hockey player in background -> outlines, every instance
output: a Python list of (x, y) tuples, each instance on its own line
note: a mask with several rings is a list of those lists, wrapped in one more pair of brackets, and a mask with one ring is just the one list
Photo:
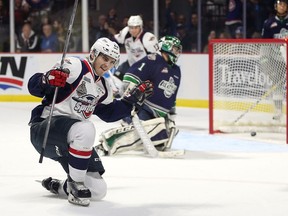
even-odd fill
[[(171, 147), (171, 143), (176, 133), (172, 133), (172, 129), (176, 131), (174, 119), (176, 113), (175, 112), (175, 105), (181, 79), (181, 72), (180, 68), (176, 63), (180, 55), (182, 48), (180, 40), (173, 36), (165, 36), (159, 40), (160, 53), (150, 54), (133, 64), (128, 70), (124, 76), (123, 81), (123, 86), (125, 89), (124, 96), (134, 88), (145, 80), (150, 80), (154, 86), (154, 92), (152, 96), (146, 99), (138, 113), (139, 118), (142, 120), (142, 123), (156, 148), (163, 151)], [(126, 151), (143, 149), (143, 145), (140, 140), (139, 137), (131, 124), (128, 125), (124, 124), (123, 127), (108, 130), (102, 133), (100, 137), (100, 143), (97, 147), (98, 151), (107, 155), (112, 155), (121, 152)], [(126, 123), (131, 123), (131, 118), (126, 118)]]
[(67, 196), (70, 203), (86, 206), (89, 205), (91, 199), (98, 200), (102, 199), (106, 194), (107, 187), (102, 175), (105, 171), (101, 161), (93, 146), (96, 132), (93, 123), (88, 120), (93, 114), (107, 122), (113, 122), (130, 115), (131, 111), (134, 106), (140, 106), (144, 99), (152, 93), (153, 87), (149, 81), (142, 82), (133, 89), (128, 96), (121, 99), (113, 99), (112, 91), (103, 76), (108, 70), (117, 65), (120, 55), (119, 47), (117, 43), (112, 41), (107, 38), (100, 38), (93, 44), (88, 58), (66, 57), (62, 67), (59, 61), (52, 69), (45, 73), (36, 73), (29, 79), (28, 88), (30, 93), (37, 97), (43, 98), (42, 103), (33, 109), (30, 122), (30, 137), (32, 144), (40, 154), (43, 143), (43, 139), (47, 124), (55, 89), (55, 87), (59, 87), (56, 101), (51, 120), (50, 129), (44, 154), (44, 156), (60, 163), (67, 174), (68, 178), (62, 181), (50, 177), (43, 180), (42, 184), (46, 189), (55, 194)]
[(125, 74), (129, 67), (133, 65), (136, 62), (144, 57), (148, 54), (155, 53), (159, 50), (158, 41), (157, 37), (153, 34), (143, 30), (143, 21), (140, 15), (135, 15), (128, 18), (127, 26), (122, 29), (118, 34), (114, 35), (115, 41), (119, 44), (124, 44), (127, 55), (127, 60), (122, 63), (115, 71), (113, 76), (109, 77), (111, 84), (117, 96), (124, 94), (121, 91), (122, 87), (121, 87), (124, 74)]
[[(287, 46), (283, 46), (279, 49), (268, 49), (264, 51), (264, 55), (262, 49), (262, 53), (264, 57), (261, 62), (264, 70), (267, 70), (270, 79), (272, 80), (273, 86), (275, 89), (273, 92), (273, 99), (275, 107), (275, 116), (272, 118), (275, 120), (281, 120), (284, 95), (285, 88), (286, 60), (286, 52)], [(262, 33), (262, 38), (288, 38), (288, 0), (274, 0), (274, 8), (276, 12), (276, 15), (269, 18), (265, 21), (263, 26)]]

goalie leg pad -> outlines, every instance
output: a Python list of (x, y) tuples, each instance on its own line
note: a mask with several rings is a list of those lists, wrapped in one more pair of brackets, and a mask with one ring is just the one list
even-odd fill
[[(122, 152), (134, 150), (143, 150), (143, 145), (141, 140), (137, 133), (134, 129), (133, 125), (129, 125), (123, 127), (115, 128), (108, 130), (104, 132), (100, 135), (100, 141), (103, 147), (108, 153), (108, 155), (111, 155)], [(149, 136), (155, 146), (161, 146), (161, 148), (166, 145), (169, 139), (169, 131), (167, 131), (167, 124), (165, 123), (165, 119), (161, 117), (162, 118), (157, 118), (141, 122)]]

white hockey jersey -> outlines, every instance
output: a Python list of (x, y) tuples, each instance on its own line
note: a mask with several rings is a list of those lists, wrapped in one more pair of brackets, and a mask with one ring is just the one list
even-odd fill
[[(68, 94), (64, 96), (62, 101), (55, 104), (55, 107), (53, 113), (54, 116), (61, 115), (67, 115), (74, 119), (78, 119), (82, 120), (90, 118), (96, 106), (101, 98), (105, 95), (105, 101), (101, 101), (102, 104), (108, 104), (113, 101), (112, 92), (109, 85), (102, 82), (107, 79), (100, 79), (100, 77), (96, 77), (91, 66), (86, 59), (81, 59), (74, 57), (70, 57), (65, 59), (63, 66), (63, 68), (67, 68), (71, 71), (66, 82), (73, 85), (73, 91), (67, 92)], [(51, 106), (45, 106), (41, 116), (42, 118), (46, 118), (50, 112)], [(54, 67), (60, 66), (60, 62), (58, 62)], [(59, 92), (59, 96), (61, 97), (62, 92)], [(106, 95), (108, 93), (109, 96)]]
[(131, 66), (132, 65), (136, 62), (144, 57), (148, 54), (152, 53), (156, 53), (159, 49), (158, 42), (158, 40), (155, 35), (149, 32), (145, 32), (145, 31), (141, 32), (137, 38), (133, 38), (129, 32), (129, 27), (127, 26), (121, 30), (118, 34), (114, 35), (114, 36), (116, 40), (119, 44), (124, 44), (127, 53), (129, 65)]

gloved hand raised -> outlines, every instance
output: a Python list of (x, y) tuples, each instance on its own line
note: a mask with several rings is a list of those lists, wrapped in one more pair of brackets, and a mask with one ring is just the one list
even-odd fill
[(133, 105), (136, 105), (141, 106), (146, 98), (150, 97), (153, 93), (154, 86), (153, 85), (149, 80), (142, 82), (129, 91), (128, 94), (123, 97), (124, 100)]
[(67, 78), (69, 77), (69, 73), (70, 73), (69, 69), (65, 68), (55, 68), (50, 70), (46, 73), (43, 76), (42, 81), (44, 84), (48, 84), (52, 86), (59, 87), (64, 87), (66, 83)]

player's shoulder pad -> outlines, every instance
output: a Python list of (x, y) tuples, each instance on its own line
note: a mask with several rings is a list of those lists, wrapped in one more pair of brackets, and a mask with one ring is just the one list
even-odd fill
[(157, 37), (153, 34), (149, 32), (145, 32), (143, 36), (142, 41), (143, 45), (148, 52), (153, 53), (157, 52), (159, 49), (158, 41)]
[(124, 44), (125, 39), (127, 34), (128, 34), (129, 30), (129, 27), (127, 26), (123, 28), (119, 33), (114, 35), (114, 37), (118, 43), (123, 44)]
[[(81, 60), (82, 62), (81, 58), (77, 57), (70, 56), (72, 57), (67, 57), (64, 59), (63, 68), (68, 68), (70, 72), (69, 76), (67, 80), (68, 83), (71, 83), (75, 81), (81, 73), (82, 69), (82, 65)], [(59, 67), (61, 65), (61, 61), (60, 61), (54, 66)]]

